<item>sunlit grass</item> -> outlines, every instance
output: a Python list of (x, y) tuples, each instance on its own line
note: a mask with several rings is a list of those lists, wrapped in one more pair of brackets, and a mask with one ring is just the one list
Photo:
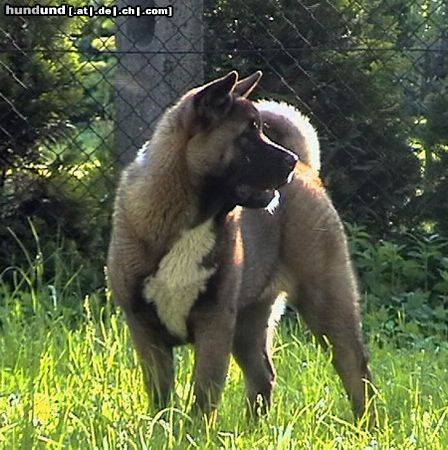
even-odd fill
[[(166, 410), (154, 413), (148, 407), (137, 360), (123, 318), (102, 291), (83, 297), (77, 292), (76, 271), (67, 278), (67, 268), (57, 254), (43, 257), (38, 237), (33, 227), (36, 244), (32, 254), (22, 245), (30, 269), (7, 268), (0, 273), (0, 448), (128, 449), (197, 448), (250, 449), (448, 449), (448, 345), (443, 337), (417, 338), (415, 332), (403, 348), (403, 340), (378, 335), (380, 316), (366, 317), (372, 338), (370, 346), (377, 393), (376, 403), (379, 417), (379, 430), (369, 433), (364, 422), (354, 426), (347, 400), (327, 354), (315, 345), (308, 332), (293, 319), (284, 320), (278, 331), (274, 356), (278, 374), (278, 384), (270, 416), (255, 422), (248, 421), (245, 414), (244, 383), (238, 367), (232, 360), (221, 407), (216, 421), (207, 421), (187, 414), (192, 390), (191, 378), (194, 356), (189, 347), (177, 351), (177, 378), (173, 404)], [(52, 259), (58, 260), (56, 274), (51, 283), (44, 281), (44, 267)]]
[(191, 391), (192, 352), (186, 348), (178, 352), (176, 393), (172, 407), (157, 414), (150, 412), (140, 377), (137, 360), (121, 315), (100, 295), (92, 295), (78, 302), (79, 319), (69, 325), (62, 312), (63, 298), (49, 304), (50, 290), (44, 288), (32, 295), (26, 295), (25, 289), (13, 294), (4, 287), (1, 306), (0, 365), (0, 445), (6, 448), (107, 448), (111, 449), (178, 448), (273, 449), (306, 448), (341, 449), (362, 448), (445, 449), (448, 445), (448, 347), (431, 344), (418, 350), (394, 348), (394, 341), (382, 348), (371, 345), (378, 395), (377, 402), (380, 418), (379, 432), (370, 434), (364, 425), (353, 426), (348, 403), (328, 358), (301, 328), (289, 322), (283, 323), (276, 341), (275, 359), (278, 372), (278, 384), (271, 414), (257, 423), (248, 422), (245, 416), (243, 381), (239, 369), (232, 363), (217, 421), (213, 424), (190, 416), (185, 412)]

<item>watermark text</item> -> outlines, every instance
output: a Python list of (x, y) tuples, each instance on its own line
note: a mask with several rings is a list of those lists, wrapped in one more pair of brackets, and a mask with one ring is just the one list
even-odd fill
[(74, 17), (83, 16), (88, 17), (103, 16), (108, 17), (131, 16), (139, 17), (144, 16), (162, 16), (173, 17), (173, 8), (170, 4), (164, 7), (143, 7), (139, 5), (128, 5), (120, 8), (116, 5), (106, 6), (95, 6), (91, 5), (75, 6), (69, 4), (53, 5), (43, 5), (37, 4), (30, 6), (19, 6), (6, 3), (3, 9), (5, 15), (14, 16), (61, 16)]

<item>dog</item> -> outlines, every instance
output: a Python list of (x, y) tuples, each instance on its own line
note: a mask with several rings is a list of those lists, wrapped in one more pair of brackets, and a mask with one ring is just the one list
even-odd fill
[(356, 417), (361, 417), (366, 410), (371, 392), (371, 374), (362, 338), (357, 286), (341, 221), (319, 178), (319, 142), (315, 131), (307, 119), (291, 106), (269, 101), (254, 103), (247, 99), (262, 75), (259, 71), (241, 81), (233, 70), (227, 75), (188, 92), (162, 116), (151, 138), (123, 173), (117, 190), (107, 268), (109, 285), (114, 298), (124, 311), (129, 329), (143, 369), (145, 385), (154, 405), (161, 409), (169, 401), (174, 381), (173, 349), (178, 345), (193, 344), (195, 352), (194, 381), (194, 408), (203, 413), (212, 412), (219, 405), (231, 354), (243, 371), (250, 413), (259, 414), (269, 408), (276, 377), (271, 355), (273, 305), (280, 292), (287, 293), (289, 304), (296, 308), (320, 342), (331, 345), (334, 366), (342, 381)]

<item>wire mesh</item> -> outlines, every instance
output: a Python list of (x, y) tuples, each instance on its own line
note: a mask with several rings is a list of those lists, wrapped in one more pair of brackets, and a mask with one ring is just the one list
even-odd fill
[[(149, 136), (159, 116), (172, 101), (195, 85), (236, 68), (243, 76), (261, 68), (265, 76), (256, 95), (286, 101), (296, 106), (311, 118), (321, 137), (323, 166), (322, 175), (344, 219), (368, 224), (371, 229), (382, 233), (427, 224), (447, 230), (448, 207), (441, 202), (448, 190), (446, 177), (448, 134), (448, 5), (442, 0), (389, 1), (343, 0), (334, 1), (282, 0), (263, 3), (256, 1), (172, 1), (172, 16), (132, 15), (25, 15), (20, 2), (11, 1), (0, 18), (0, 220), (26, 237), (30, 217), (43, 237), (71, 241), (88, 252), (104, 252), (114, 190), (120, 170)], [(10, 235), (4, 230), (0, 232), (3, 263), (11, 256)], [(156, 7), (153, 1), (119, 1), (116, 7)], [(93, 1), (89, 5), (96, 11), (113, 3), (100, 4)], [(76, 0), (71, 6), (77, 11), (84, 6)]]

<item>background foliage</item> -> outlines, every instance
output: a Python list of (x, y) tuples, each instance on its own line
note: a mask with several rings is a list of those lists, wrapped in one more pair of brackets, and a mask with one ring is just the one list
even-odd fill
[(446, 206), (439, 200), (446, 195), (447, 143), (446, 134), (448, 66), (447, 6), (441, 2), (411, 1), (338, 1), (334, 2), (290, 1), (260, 3), (256, 1), (235, 2), (230, 9), (228, 1), (209, 2), (210, 39), (206, 40), (210, 49), (209, 67), (227, 71), (237, 63), (241, 71), (249, 73), (262, 66), (267, 74), (262, 81), (264, 92), (260, 95), (292, 102), (308, 113), (321, 134), (324, 178), (339, 209), (347, 220), (366, 223), (371, 231), (384, 235), (401, 227), (407, 229), (430, 223), (446, 233)]
[[(321, 135), (323, 165), (322, 176), (340, 213), (347, 222), (368, 304), (390, 317), (395, 331), (400, 320), (393, 311), (406, 310), (406, 316), (428, 332), (446, 321), (446, 247), (442, 236), (448, 235), (448, 127), (448, 7), (445, 1), (364, 0), (323, 2), (280, 0), (274, 2), (205, 0), (205, 43), (204, 62), (209, 79), (236, 67), (243, 75), (261, 67), (265, 74), (257, 95), (291, 102), (308, 114)], [(121, 125), (114, 121), (114, 75), (119, 59), (115, 51), (116, 22), (108, 18), (16, 17), (0, 16), (0, 223), (0, 265), (7, 268), (3, 278), (14, 284), (14, 272), (28, 265), (26, 253), (34, 250), (37, 234), (41, 254), (53, 261), (53, 254), (71, 261), (68, 266), (77, 273), (82, 293), (104, 286), (103, 270), (113, 192), (117, 177), (114, 156), (114, 131)], [(46, 264), (43, 276), (51, 281), (56, 265)]]
[[(33, 226), (40, 237), (42, 246), (49, 255), (59, 248), (65, 248), (71, 259), (81, 265), (87, 257), (99, 267), (87, 277), (93, 283), (102, 284), (101, 270), (107, 224), (106, 208), (112, 187), (113, 161), (110, 156), (109, 148), (112, 143), (111, 109), (112, 83), (104, 76), (114, 68), (110, 58), (101, 56), (95, 48), (97, 36), (107, 36), (109, 32), (107, 20), (59, 17), (25, 17), (0, 15), (0, 22), (0, 74), (1, 97), (0, 106), (0, 221), (0, 262), (2, 266), (23, 266), (26, 261), (17, 244), (18, 240), (26, 247), (32, 248), (34, 237), (28, 219), (32, 219)], [(83, 53), (83, 49), (93, 49), (92, 53)]]
[[(242, 75), (261, 68), (265, 72), (258, 95), (291, 102), (309, 115), (321, 137), (323, 163), (322, 176), (346, 224), (351, 252), (358, 272), (364, 318), (378, 390), (377, 399), (381, 433), (369, 434), (363, 423), (353, 426), (345, 398), (326, 357), (296, 320), (286, 320), (281, 323), (274, 356), (280, 380), (271, 417), (250, 425), (242, 415), (243, 384), (240, 372), (232, 364), (218, 423), (199, 422), (183, 412), (191, 397), (192, 353), (184, 348), (178, 354), (176, 406), (153, 416), (147, 413), (145, 393), (137, 373), (137, 363), (122, 316), (106, 294), (103, 272), (112, 199), (117, 178), (114, 133), (120, 126), (114, 114), (114, 75), (121, 56), (115, 50), (116, 21), (103, 17), (70, 19), (0, 16), (0, 445), (9, 448), (191, 448), (407, 448), (447, 448), (447, 434), (448, 242), (448, 2), (440, 0), (339, 0), (318, 2), (307, 0), (205, 0), (205, 72), (210, 79), (235, 67)], [(9, 0), (9, 4), (22, 5), (20, 0)]]

